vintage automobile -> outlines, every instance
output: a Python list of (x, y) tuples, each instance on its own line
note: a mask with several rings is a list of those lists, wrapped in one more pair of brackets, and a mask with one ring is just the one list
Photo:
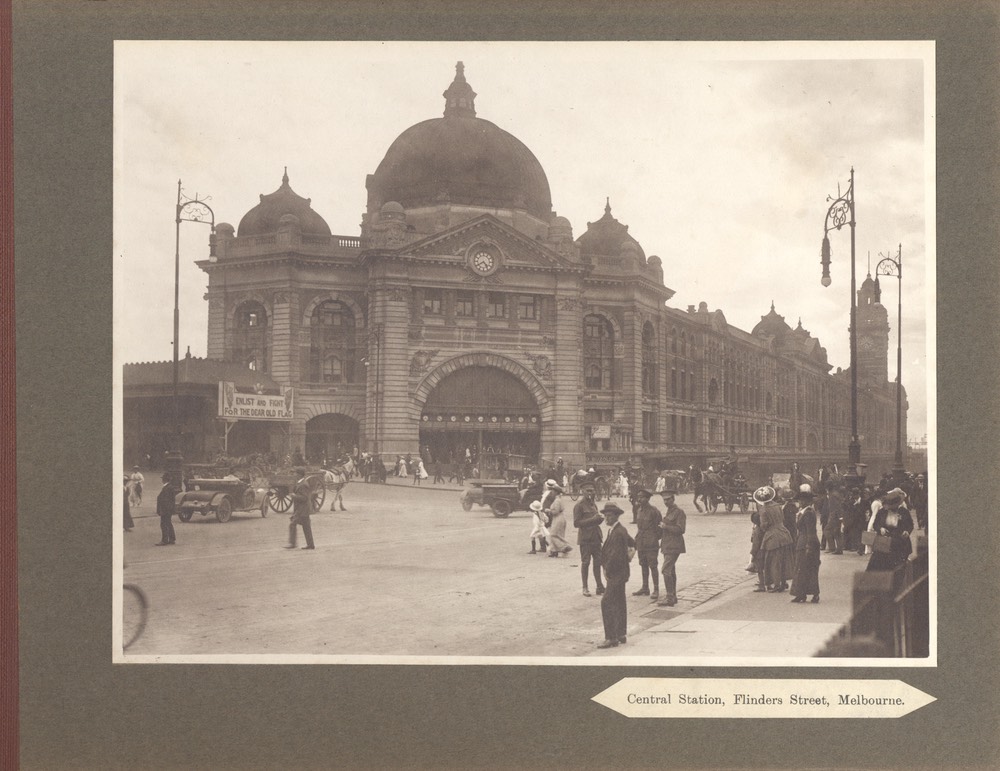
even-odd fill
[(205, 516), (213, 513), (218, 522), (224, 523), (230, 520), (234, 511), (259, 510), (263, 517), (267, 516), (269, 498), (271, 491), (267, 483), (259, 479), (252, 480), (244, 479), (232, 473), (220, 478), (190, 478), (185, 481), (187, 490), (177, 495), (175, 501), (179, 519), (183, 522), (189, 522), (196, 512)]
[(521, 494), (517, 485), (500, 479), (478, 479), (466, 481), (468, 486), (460, 495), (460, 500), (464, 510), (469, 511), (473, 504), (490, 507), (493, 516), (500, 518), (506, 518), (514, 511), (523, 510), (528, 511), (527, 505), (521, 503)]

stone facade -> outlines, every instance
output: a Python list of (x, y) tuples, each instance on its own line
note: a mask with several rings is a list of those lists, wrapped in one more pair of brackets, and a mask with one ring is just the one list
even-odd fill
[[(296, 392), (296, 413), (286, 438), (287, 449), (328, 456), (354, 445), (389, 456), (415, 454), (431, 443), (439, 453), (489, 442), (532, 461), (619, 465), (627, 461), (675, 469), (735, 450), (761, 467), (781, 468), (791, 461), (844, 462), (850, 430), (849, 372), (831, 373), (824, 348), (800, 324), (794, 330), (772, 309), (750, 333), (728, 325), (721, 310), (671, 308), (661, 258), (648, 256), (606, 204), (604, 214), (574, 241), (571, 223), (550, 209), (547, 180), (528, 149), (491, 123), (475, 118), (474, 96), (460, 68), (446, 98), (445, 117), (413, 127), (368, 180), (369, 200), (359, 236), (333, 235), (307, 200), (292, 191), (286, 170), (281, 186), (244, 217), (238, 229), (220, 223), (215, 256), (198, 263), (209, 277), (208, 357), (228, 360), (241, 357)], [(861, 287), (860, 335), (863, 339), (859, 404), (864, 459), (874, 470), (890, 463), (895, 433), (895, 390), (886, 379), (887, 324), (884, 311)], [(505, 169), (502, 189), (459, 160), (484, 155)], [(476, 367), (479, 385), (452, 393), (449, 376)], [(516, 381), (531, 401), (505, 400), (500, 385)], [(440, 136), (470, 144), (444, 156)], [(454, 401), (452, 415), (434, 397), (448, 391)]]

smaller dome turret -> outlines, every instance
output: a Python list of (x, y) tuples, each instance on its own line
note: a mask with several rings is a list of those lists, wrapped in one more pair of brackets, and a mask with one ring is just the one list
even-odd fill
[(241, 237), (275, 233), (282, 225), (282, 218), (287, 215), (294, 215), (298, 220), (299, 228), (303, 234), (316, 235), (331, 235), (331, 230), (323, 218), (311, 208), (311, 200), (299, 196), (291, 189), (286, 166), (280, 187), (274, 192), (267, 195), (261, 194), (259, 204), (245, 214), (241, 220), (237, 233)]
[(605, 215), (599, 220), (588, 224), (587, 231), (576, 240), (583, 256), (619, 256), (627, 253), (627, 256), (636, 257), (645, 263), (645, 255), (640, 244), (628, 232), (628, 226), (621, 223), (611, 215), (610, 199), (606, 200)]

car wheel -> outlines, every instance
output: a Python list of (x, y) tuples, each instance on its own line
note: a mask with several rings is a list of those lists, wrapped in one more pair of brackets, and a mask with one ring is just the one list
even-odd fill
[(506, 500), (497, 500), (490, 505), (490, 507), (494, 517), (501, 518), (505, 518), (509, 516), (512, 510), (512, 504)]
[(192, 519), (193, 511), (189, 509), (181, 509), (178, 514), (179, 520), (183, 522), (188, 522)]
[(221, 523), (225, 523), (231, 520), (233, 510), (232, 503), (228, 497), (226, 497), (221, 500), (216, 509), (215, 514), (217, 521)]

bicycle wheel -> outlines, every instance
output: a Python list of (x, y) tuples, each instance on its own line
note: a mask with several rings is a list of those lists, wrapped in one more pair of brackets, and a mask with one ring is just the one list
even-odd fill
[(148, 616), (148, 601), (143, 591), (135, 584), (123, 584), (123, 593), (122, 638), (123, 650), (128, 649), (142, 634), (145, 628)]

